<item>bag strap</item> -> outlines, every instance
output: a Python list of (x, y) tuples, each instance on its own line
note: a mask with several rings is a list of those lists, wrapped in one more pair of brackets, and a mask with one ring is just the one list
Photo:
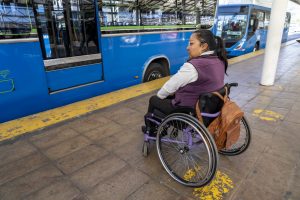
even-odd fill
[(200, 106), (199, 99), (196, 104), (196, 114), (198, 119), (202, 124), (203, 122), (203, 120), (199, 106)]
[(226, 86), (225, 87), (225, 93), (224, 97), (218, 92), (213, 92), (211, 93), (217, 96), (222, 100), (225, 102), (228, 98), (228, 90)]
[[(227, 101), (228, 97), (228, 90), (226, 86), (225, 87), (225, 94), (224, 98), (219, 92), (213, 92), (211, 93), (217, 96), (222, 100), (224, 101), (224, 103)], [(198, 98), (196, 105), (196, 113), (198, 120), (202, 123), (203, 123), (203, 119), (201, 113), (199, 105), (200, 105), (199, 100)]]

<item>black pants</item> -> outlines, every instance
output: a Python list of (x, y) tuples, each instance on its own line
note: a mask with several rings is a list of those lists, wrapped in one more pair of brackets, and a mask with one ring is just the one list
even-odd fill
[(148, 107), (148, 111), (145, 115), (145, 125), (150, 129), (154, 129), (150, 131), (153, 132), (154, 132), (156, 128), (155, 129), (155, 124), (151, 123), (148, 119), (147, 121), (147, 117), (151, 117), (148, 115), (152, 115), (154, 112), (157, 117), (163, 118), (167, 115), (173, 112), (175, 108), (172, 104), (172, 97), (167, 98), (165, 99), (161, 99), (156, 96), (156, 95), (150, 98)]
[(152, 96), (149, 101), (148, 112), (149, 113), (153, 113), (155, 109), (162, 113), (166, 115), (170, 114), (175, 108), (172, 104), (172, 97), (167, 98), (165, 99), (161, 99), (159, 98), (155, 95), (156, 96)]

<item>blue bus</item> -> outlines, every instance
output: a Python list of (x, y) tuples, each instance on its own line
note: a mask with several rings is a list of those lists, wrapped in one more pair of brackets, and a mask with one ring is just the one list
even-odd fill
[(161, 1), (153, 0), (2, 0), (0, 6), (0, 122), (4, 122), (21, 117), (61, 106), (143, 82), (149, 81), (175, 73), (188, 56), (185, 50), (191, 33), (198, 27), (208, 29), (212, 27), (215, 21), (215, 17), (217, 0), (165, 0)]
[[(256, 5), (252, 4), (229, 4), (227, 5), (222, 5), (218, 7), (217, 16), (217, 22), (213, 30), (214, 34), (223, 38), (226, 48), (228, 57), (233, 57), (238, 56), (264, 48), (266, 44), (267, 32), (270, 19), (270, 15), (271, 9), (269, 8)], [(290, 13), (286, 13), (286, 17), (285, 22), (282, 40), (282, 42), (286, 42), (288, 35), (288, 30), (291, 16)]]

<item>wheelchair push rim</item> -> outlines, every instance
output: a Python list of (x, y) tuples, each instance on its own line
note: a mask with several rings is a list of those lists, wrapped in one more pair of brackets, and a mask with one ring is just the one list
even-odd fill
[(164, 119), (158, 129), (156, 142), (157, 152), (162, 165), (169, 175), (178, 182), (186, 186), (195, 187), (200, 187), (209, 183), (213, 178), (216, 172), (218, 160), (218, 156), (217, 149), (213, 140), (207, 129), (201, 124), (199, 124), (195, 118), (189, 115), (180, 113), (175, 113)]

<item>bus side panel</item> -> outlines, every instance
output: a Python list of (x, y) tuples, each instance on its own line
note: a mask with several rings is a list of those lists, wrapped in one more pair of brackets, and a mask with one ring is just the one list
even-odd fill
[[(0, 90), (7, 91), (4, 93), (0, 91), (0, 107), (1, 111), (0, 120), (2, 122), (28, 115), (89, 98), (119, 89), (134, 85), (142, 82), (142, 77), (145, 65), (149, 59), (158, 55), (164, 55), (169, 59), (171, 68), (171, 74), (175, 73), (183, 63), (187, 60), (188, 56), (186, 49), (191, 32), (173, 32), (175, 33), (150, 34), (126, 36), (104, 37), (101, 42), (102, 46), (102, 52), (104, 81), (93, 83), (55, 92), (49, 94), (45, 71), (41, 55), (39, 43), (1, 44), (0, 56), (4, 59), (0, 59)], [(7, 80), (11, 78), (14, 82), (14, 88), (11, 92)], [(74, 71), (73, 77), (67, 77), (72, 81), (77, 81), (73, 78), (83, 74)], [(54, 78), (61, 82), (56, 76)], [(59, 78), (63, 79), (63, 75)]]
[(163, 55), (169, 59), (171, 68), (171, 74), (175, 73), (187, 58), (186, 48), (191, 32), (174, 32), (172, 33), (152, 34), (120, 36), (112, 37), (106, 37), (102, 38), (102, 49), (104, 72), (105, 81), (111, 81), (111, 87), (114, 88), (126, 87), (138, 82), (138, 83), (142, 82), (142, 77), (145, 65), (150, 58)]
[[(45, 73), (41, 56), (40, 46), (38, 42), (26, 42), (22, 43), (18, 43), (0, 44), (0, 83), (6, 83), (6, 87), (1, 87), (0, 96), (0, 108), (1, 112), (0, 117), (0, 122), (1, 122), (16, 118), (33, 113), (46, 109), (46, 102), (48, 95)], [(9, 85), (7, 84), (9, 79)]]
[(55, 70), (47, 72), (46, 73), (47, 78), (48, 82), (48, 87), (51, 91), (55, 91), (72, 87), (99, 81), (101, 80), (102, 68), (101, 64), (93, 64), (91, 65), (87, 65), (81, 66), (65, 69)]

